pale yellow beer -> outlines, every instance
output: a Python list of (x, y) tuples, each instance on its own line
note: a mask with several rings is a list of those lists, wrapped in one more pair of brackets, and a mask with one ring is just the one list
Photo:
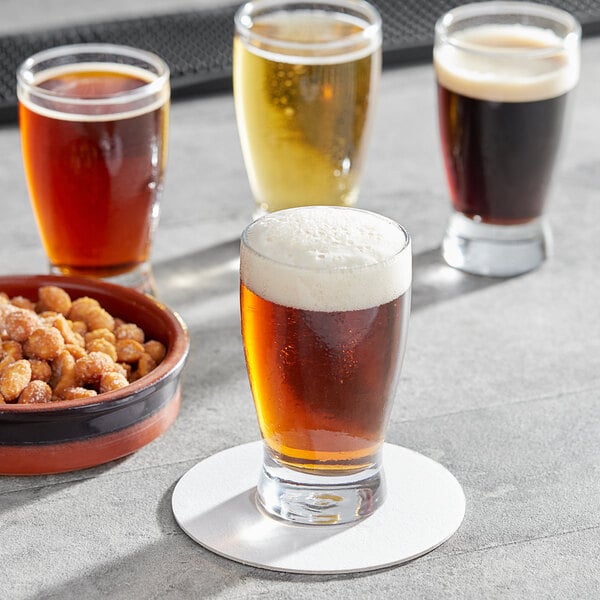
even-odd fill
[(250, 28), (243, 29), (239, 16), (234, 45), (234, 89), (237, 119), (243, 153), (251, 188), (259, 210), (268, 212), (304, 205), (328, 205), (351, 206), (356, 204), (381, 66), (379, 21), (376, 27), (365, 17), (336, 10), (338, 3), (328, 10), (298, 9), (288, 2), (278, 10), (253, 16)]

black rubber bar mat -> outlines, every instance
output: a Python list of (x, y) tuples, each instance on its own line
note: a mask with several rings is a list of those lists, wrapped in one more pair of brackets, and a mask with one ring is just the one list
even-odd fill
[[(173, 98), (229, 90), (231, 86), (231, 57), (234, 13), (238, 5), (224, 7), (156, 15), (150, 15), (107, 22), (99, 22), (20, 34), (0, 36), (0, 123), (17, 122), (17, 107), (15, 73), (18, 65), (30, 55), (43, 49), (66, 44), (102, 42), (129, 45), (152, 51), (162, 56), (170, 66)], [(450, 8), (464, 2), (449, 0), (373, 0), (383, 18), (383, 67), (414, 63), (430, 59), (433, 40), (433, 27), (438, 17)], [(544, 3), (564, 8), (579, 17), (585, 37), (600, 33), (600, 0), (559, 0)]]

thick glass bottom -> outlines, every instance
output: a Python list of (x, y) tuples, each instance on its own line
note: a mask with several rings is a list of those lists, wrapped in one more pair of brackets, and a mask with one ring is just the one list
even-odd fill
[(257, 488), (257, 504), (269, 515), (293, 523), (312, 525), (330, 525), (357, 522), (369, 516), (383, 503), (386, 493), (383, 472), (380, 461), (364, 470), (348, 474), (332, 475), (315, 474), (305, 471), (293, 470), (277, 462), (272, 456), (269, 449), (265, 447), (263, 467)]
[(551, 231), (545, 220), (541, 218), (519, 225), (492, 225), (475, 221), (455, 212), (451, 217), (442, 243), (442, 255), (448, 265), (466, 272), (479, 275), (495, 277), (506, 277), (515, 276), (532, 270), (538, 267), (544, 262), (551, 252)]

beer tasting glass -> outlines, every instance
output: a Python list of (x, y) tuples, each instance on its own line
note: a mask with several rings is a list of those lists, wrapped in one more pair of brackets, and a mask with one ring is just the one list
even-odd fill
[(471, 273), (493, 276), (512, 276), (534, 269), (544, 261), (550, 249), (550, 231), (544, 211), (559, 151), (571, 92), (578, 82), (580, 57), (580, 25), (570, 14), (549, 6), (525, 2), (484, 2), (461, 6), (450, 11), (439, 20), (435, 29), (434, 63), (437, 79), (439, 121), (442, 149), (450, 195), (454, 209), (443, 242), (443, 256), (448, 264)]
[(257, 503), (265, 512), (288, 521), (306, 524), (334, 524), (358, 521), (373, 513), (386, 498), (381, 456), (382, 445), (403, 359), (409, 316), (412, 260), (410, 238), (400, 225), (378, 214), (349, 207), (312, 206), (289, 209), (265, 215), (248, 226), (242, 235), (240, 270), (242, 331), (248, 375), (264, 445), (263, 466), (257, 488)]
[(169, 70), (162, 58), (134, 48), (105, 44), (84, 44), (51, 48), (28, 58), (19, 68), (17, 72), (20, 128), (25, 171), (31, 201), (41, 238), (53, 273), (104, 278), (152, 293), (153, 282), (149, 259), (152, 235), (157, 223), (167, 150), (168, 115), (170, 94)]
[(243, 154), (250, 185), (256, 204), (255, 215), (297, 206), (318, 204), (349, 206), (356, 205), (381, 70), (381, 20), (377, 11), (369, 4), (360, 0), (316, 0), (309, 2), (293, 0), (257, 0), (246, 3), (236, 12), (233, 60), (233, 80), (236, 115)]

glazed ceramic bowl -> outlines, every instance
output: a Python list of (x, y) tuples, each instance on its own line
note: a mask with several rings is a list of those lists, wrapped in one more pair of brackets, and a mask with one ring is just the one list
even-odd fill
[(186, 327), (178, 316), (154, 298), (130, 289), (96, 280), (46, 275), (32, 276), (0, 276), (0, 292), (5, 292), (10, 297), (23, 296), (36, 301), (40, 286), (54, 285), (61, 287), (74, 299), (84, 296), (93, 297), (114, 316), (135, 323), (143, 329), (147, 338), (161, 341), (167, 349), (164, 359), (151, 372), (123, 388), (86, 399), (69, 400), (40, 404), (0, 404), (0, 474), (25, 475), (57, 473), (85, 468), (108, 462), (132, 453), (157, 438), (173, 423), (179, 410), (181, 395), (180, 377), (189, 349), (189, 338)]

